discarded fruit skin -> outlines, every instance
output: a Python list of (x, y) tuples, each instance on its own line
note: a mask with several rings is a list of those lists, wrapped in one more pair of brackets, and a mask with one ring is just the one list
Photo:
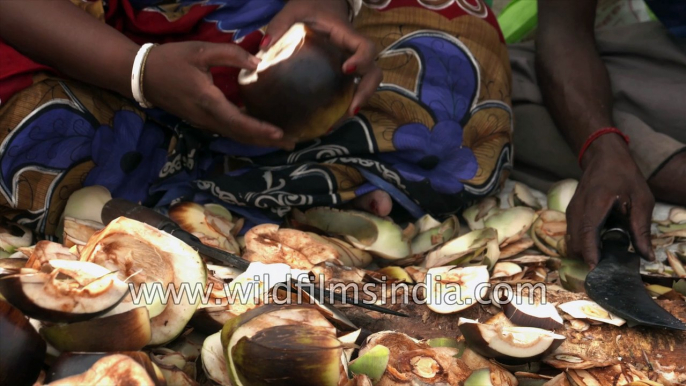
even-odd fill
[(558, 182), (551, 187), (547, 194), (548, 209), (554, 210), (565, 213), (570, 201), (574, 195), (579, 182), (573, 179), (572, 179), (567, 179)]
[(46, 351), (46, 345), (25, 316), (18, 310), (5, 301), (0, 300), (0, 385), (11, 385), (15, 386), (32, 385), (39, 375)]
[[(327, 37), (310, 29), (301, 23), (295, 23), (288, 32), (267, 51), (258, 53), (257, 57), (263, 60), (254, 73), (244, 70), (239, 75), (239, 91), (249, 114), (283, 129), (285, 137), (298, 141), (312, 140), (323, 135), (338, 121), (344, 116), (351, 103), (355, 87), (354, 76), (343, 74), (342, 66), (346, 58), (344, 52), (331, 43)], [(289, 51), (292, 47), (294, 52), (283, 60), (272, 64), (271, 55)]]
[(475, 370), (465, 381), (464, 386), (494, 386), (491, 380), (491, 376), (490, 369), (486, 368)]
[(350, 371), (354, 374), (365, 374), (375, 383), (379, 381), (383, 375), (386, 369), (389, 360), (390, 350), (386, 347), (382, 345), (377, 345), (363, 355), (359, 357), (353, 362), (349, 366)]
[[(116, 307), (128, 294), (128, 286), (117, 278), (115, 273), (107, 274), (80, 288), (77, 294), (55, 290), (56, 287), (47, 285), (54, 279), (50, 275), (40, 272), (34, 273), (10, 275), (0, 278), (0, 293), (12, 304), (28, 316), (39, 320), (58, 323), (65, 322), (77, 322), (87, 320), (104, 314)], [(95, 287), (99, 282), (107, 289), (96, 295), (91, 294), (88, 288)], [(53, 299), (61, 302), (53, 304), (54, 308), (46, 308), (51, 303), (47, 299)], [(64, 311), (63, 305), (72, 308)], [(88, 312), (89, 306), (93, 308)]]
[(86, 386), (94, 386), (118, 384), (123, 384), (133, 386), (153, 386), (155, 383), (144, 367), (135, 360), (128, 356), (119, 354), (115, 354), (105, 356), (97, 361), (85, 372), (75, 375), (50, 383), (50, 385), (58, 386), (69, 386), (73, 385)]
[(166, 386), (166, 383), (160, 371), (152, 362), (148, 354), (138, 351), (129, 351), (125, 352), (117, 352), (85, 353), (65, 352), (61, 354), (52, 364), (46, 374), (45, 384), (84, 373), (98, 361), (103, 358), (114, 354), (126, 356), (132, 359), (142, 366), (156, 386)]
[[(62, 325), (55, 325), (41, 328), (41, 333), (52, 346), (63, 352), (100, 352), (123, 351), (136, 351), (141, 349), (149, 343), (151, 338), (150, 321), (146, 307), (142, 306), (126, 312), (101, 318), (93, 319), (77, 323)], [(118, 332), (113, 335), (113, 331)]]

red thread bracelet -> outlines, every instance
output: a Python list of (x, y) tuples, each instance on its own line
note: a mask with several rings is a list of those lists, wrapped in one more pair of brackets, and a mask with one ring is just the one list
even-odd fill
[(579, 153), (578, 160), (579, 165), (581, 166), (583, 156), (587, 150), (590, 145), (597, 139), (603, 135), (612, 133), (620, 135), (628, 145), (630, 141), (628, 136), (623, 133), (618, 129), (613, 127), (606, 127), (608, 128), (603, 128), (596, 131), (588, 137), (581, 149)]

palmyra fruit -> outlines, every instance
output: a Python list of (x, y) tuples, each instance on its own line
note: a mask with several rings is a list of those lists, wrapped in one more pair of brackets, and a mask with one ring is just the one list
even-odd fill
[(528, 327), (519, 327), (497, 326), (479, 323), (477, 321), (464, 318), (459, 318), (458, 325), (469, 346), (476, 352), (486, 357), (509, 363), (522, 363), (535, 360), (554, 350), (561, 344), (565, 337), (543, 329)]
[(489, 274), (486, 266), (459, 267), (449, 266), (432, 268), (428, 271), (426, 277), (427, 305), (429, 309), (435, 312), (443, 314), (454, 313), (465, 309), (477, 304), (478, 300), (486, 298), (487, 286), (489, 279)]
[[(121, 217), (114, 220), (104, 229), (92, 238), (81, 253), (81, 260), (92, 262), (117, 271), (121, 278), (130, 277), (129, 281), (133, 283), (137, 291), (144, 291), (141, 297), (141, 304), (155, 308), (160, 301), (165, 305), (163, 311), (151, 319), (152, 336), (150, 344), (155, 345), (166, 343), (179, 335), (193, 315), (201, 300), (201, 294), (206, 284), (206, 268), (197, 252), (189, 246), (173, 236), (148, 225), (128, 218)], [(161, 292), (168, 289), (176, 291), (180, 294), (179, 299), (161, 299)], [(154, 286), (160, 286), (157, 296), (144, 296), (146, 289), (155, 293)], [(198, 289), (199, 293), (192, 294), (193, 289)]]
[(338, 121), (344, 116), (351, 103), (354, 90), (354, 77), (343, 73), (342, 66), (346, 58), (345, 53), (330, 42), (326, 36), (312, 30), (302, 23), (296, 23), (275, 43), (265, 51), (261, 51), (256, 55), (261, 61), (255, 71), (242, 70), (239, 76), (239, 88), (241, 96), (249, 114), (283, 129), (286, 137), (299, 141), (309, 140), (322, 136)]

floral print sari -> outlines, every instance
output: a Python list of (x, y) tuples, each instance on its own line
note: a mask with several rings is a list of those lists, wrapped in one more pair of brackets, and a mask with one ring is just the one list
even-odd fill
[[(162, 210), (177, 201), (217, 202), (246, 217), (250, 224), (269, 222), (280, 223), (292, 208), (339, 205), (379, 188), (391, 194), (395, 207), (414, 218), (427, 213), (440, 217), (459, 212), (477, 199), (497, 192), (513, 164), (510, 68), (503, 39), (494, 15), (481, 0), (366, 0), (354, 23), (356, 29), (374, 41), (382, 50), (378, 60), (385, 79), (369, 102), (360, 112), (320, 139), (298, 145), (294, 151), (258, 148), (201, 133), (170, 114), (156, 109), (143, 110), (119, 95), (64, 78), (45, 66), (35, 63), (0, 41), (0, 131), (0, 214), (49, 235), (54, 232), (69, 194), (83, 186), (102, 185), (118, 196)], [(138, 43), (201, 40), (239, 45), (256, 53), (266, 24), (284, 5), (282, 0), (209, 0), (179, 1), (141, 0), (73, 1), (78, 6), (118, 29)], [(240, 104), (236, 88), (237, 69), (214, 68), (214, 80), (230, 101)]]

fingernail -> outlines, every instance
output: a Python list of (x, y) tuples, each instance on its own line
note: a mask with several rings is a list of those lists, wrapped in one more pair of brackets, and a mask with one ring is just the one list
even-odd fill
[(260, 44), (260, 48), (263, 48), (268, 46), (271, 41), (271, 36), (267, 35), (265, 35), (262, 40)]
[(250, 60), (253, 65), (258, 66), (261, 61), (262, 60), (254, 56)]
[(270, 137), (273, 139), (281, 139), (283, 135), (283, 133), (279, 131), (275, 131), (271, 133)]
[(347, 74), (351, 74), (355, 72), (357, 68), (356, 65), (349, 65), (345, 67), (344, 72)]

